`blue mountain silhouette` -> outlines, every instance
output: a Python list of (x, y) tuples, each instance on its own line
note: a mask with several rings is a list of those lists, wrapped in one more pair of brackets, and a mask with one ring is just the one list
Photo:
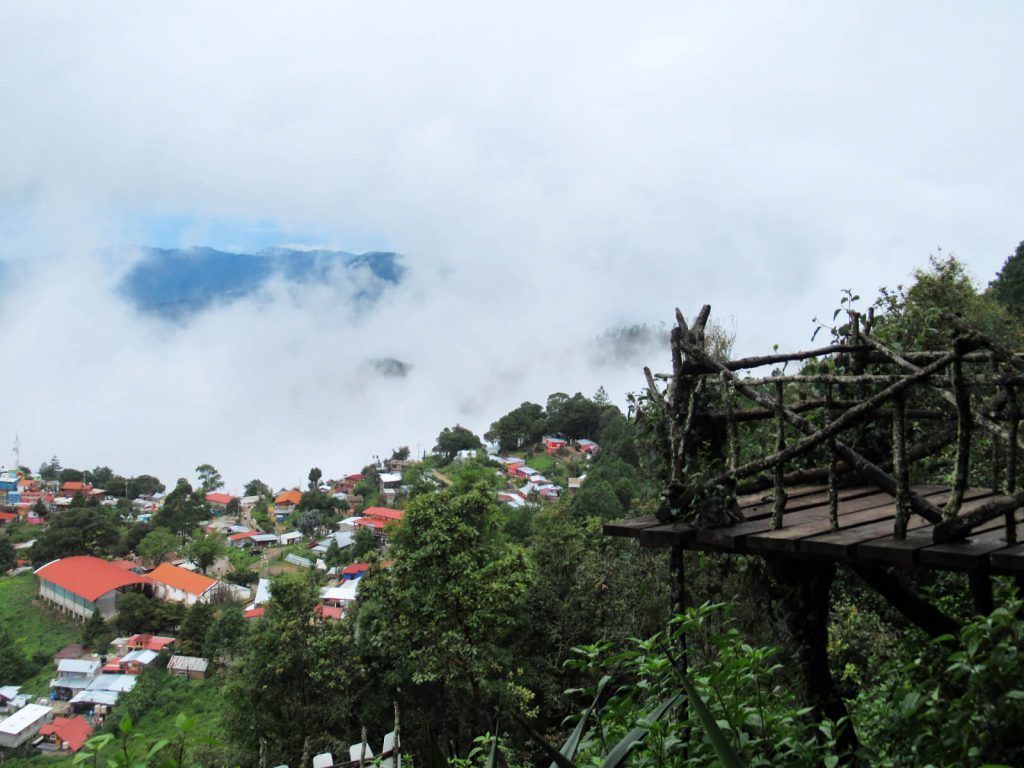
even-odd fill
[(141, 258), (122, 279), (118, 287), (120, 292), (140, 310), (174, 319), (183, 319), (212, 305), (242, 298), (257, 290), (274, 275), (296, 283), (324, 282), (350, 270), (354, 279), (360, 277), (359, 300), (375, 300), (386, 286), (400, 282), (405, 270), (399, 255), (391, 252), (370, 252), (359, 254), (328, 250), (298, 250), (278, 247), (265, 249), (253, 254), (226, 252), (207, 247), (196, 247), (185, 249), (166, 249), (143, 247)]

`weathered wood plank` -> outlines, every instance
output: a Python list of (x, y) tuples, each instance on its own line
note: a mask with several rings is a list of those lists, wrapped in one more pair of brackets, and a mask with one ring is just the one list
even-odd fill
[(604, 523), (602, 532), (606, 535), (631, 538), (637, 537), (640, 530), (657, 525), (661, 524), (655, 515), (650, 515), (618, 521), (612, 521)]
[[(759, 551), (795, 552), (801, 549), (803, 540), (809, 537), (831, 532), (831, 525), (827, 513), (805, 522), (780, 529), (752, 535), (747, 538), (746, 545), (750, 551)], [(882, 521), (892, 521), (897, 510), (894, 500), (886, 493), (880, 497), (871, 496), (840, 504), (838, 521), (841, 530), (855, 529), (861, 526)], [(936, 500), (948, 496), (944, 486), (927, 486), (915, 488), (915, 492), (935, 503), (940, 503)]]
[[(744, 541), (751, 535), (769, 531), (771, 527), (771, 505), (766, 505), (765, 513), (754, 519), (731, 526), (700, 530), (697, 535), (697, 541), (704, 545), (732, 550), (745, 551)], [(795, 511), (788, 511), (784, 518), (784, 525), (788, 527), (814, 521), (828, 514), (828, 492), (814, 497), (808, 497), (807, 506)], [(858, 505), (857, 509), (883, 504), (892, 499), (886, 493), (871, 488), (865, 495), (864, 489), (850, 489), (853, 497), (840, 495), (840, 510), (845, 504)]]
[[(856, 548), (863, 543), (877, 539), (891, 539), (893, 534), (893, 520), (883, 520), (875, 522), (816, 535), (803, 539), (800, 543), (800, 551), (806, 554), (834, 560), (846, 560), (854, 557)], [(908, 522), (908, 532), (933, 525), (919, 516), (912, 516)], [(990, 497), (991, 490), (974, 488), (968, 490), (965, 500)], [(948, 494), (948, 486), (930, 498), (934, 503), (943, 504)]]
[[(1003, 520), (998, 520), (989, 528), (971, 535), (967, 540), (937, 544), (921, 549), (918, 555), (919, 562), (923, 565), (945, 570), (970, 571), (987, 568), (989, 564), (989, 557), (992, 553), (1007, 547)], [(1019, 523), (1024, 518), (1024, 512), (1018, 512), (1016, 518)]]
[(638, 538), (642, 546), (649, 547), (663, 547), (686, 542), (696, 537), (696, 529), (689, 523), (681, 521), (639, 529)]
[[(932, 545), (933, 525), (927, 525), (908, 532), (906, 538), (902, 540), (894, 539), (891, 535), (862, 543), (856, 548), (855, 555), (858, 559), (875, 562), (884, 562), (900, 565), (913, 564), (917, 559), (918, 552), (925, 547)], [(965, 514), (982, 505), (992, 498), (991, 492), (962, 504), (961, 513)]]

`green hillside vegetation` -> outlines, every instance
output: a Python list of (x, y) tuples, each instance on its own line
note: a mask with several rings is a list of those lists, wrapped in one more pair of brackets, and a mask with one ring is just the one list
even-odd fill
[(27, 680), (10, 681), (5, 679), (1, 684), (15, 682), (22, 685), (25, 692), (35, 695), (45, 695), (48, 691), (48, 683), (53, 674), (52, 656), (67, 644), (80, 641), (82, 628), (78, 623), (63, 617), (35, 602), (38, 587), (36, 577), (30, 573), (24, 573), (17, 576), (0, 578), (0, 628), (13, 639), (13, 645), (19, 654), (24, 657), (33, 673)]

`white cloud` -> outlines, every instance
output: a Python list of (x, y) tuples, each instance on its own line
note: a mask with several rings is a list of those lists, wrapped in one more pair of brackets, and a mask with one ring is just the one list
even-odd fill
[[(107, 4), (105, 10), (41, 2), (0, 9), (0, 104), (0, 256), (36, 264), (4, 292), (0, 314), (20, 361), (0, 389), (33, 462), (58, 452), (67, 464), (108, 463), (122, 471), (158, 471), (168, 480), (210, 460), (236, 485), (257, 474), (277, 483), (299, 481), (312, 463), (337, 473), (401, 443), (428, 445), (440, 428), (460, 419), (479, 429), (512, 405), (555, 389), (618, 392), (640, 386), (638, 370), (594, 371), (572, 352), (611, 325), (668, 320), (675, 305), (691, 313), (705, 300), (736, 321), (741, 350), (806, 344), (812, 315), (827, 315), (845, 286), (863, 293), (903, 280), (938, 245), (957, 252), (983, 281), (989, 279), (1017, 242), (1022, 170), (1018, 74), (1024, 63), (1015, 35), (1024, 14), (1014, 3), (977, 8), (661, 3), (518, 4), (504, 8), (458, 4)], [(409, 255), (410, 282), (375, 310), (351, 316), (340, 286), (295, 296), (283, 285), (176, 330), (137, 316), (109, 292), (115, 275), (88, 256), (99, 245), (137, 238), (133, 217), (176, 216), (274, 223), (288, 233), (309, 232), (339, 248), (380, 240)], [(412, 375), (401, 381), (368, 378), (360, 362), (380, 352), (412, 362)]]

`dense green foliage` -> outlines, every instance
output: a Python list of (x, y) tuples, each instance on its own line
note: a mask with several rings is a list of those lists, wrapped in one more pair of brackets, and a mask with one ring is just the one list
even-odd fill
[(32, 550), (33, 565), (39, 566), (56, 559), (79, 555), (96, 555), (113, 554), (118, 549), (121, 539), (116, 513), (104, 507), (74, 505), (56, 516), (42, 535), (38, 539)]
[(989, 285), (989, 294), (1019, 320), (1024, 320), (1024, 242), (1021, 242), (1012, 255), (1008, 257), (1003, 266), (993, 281)]

